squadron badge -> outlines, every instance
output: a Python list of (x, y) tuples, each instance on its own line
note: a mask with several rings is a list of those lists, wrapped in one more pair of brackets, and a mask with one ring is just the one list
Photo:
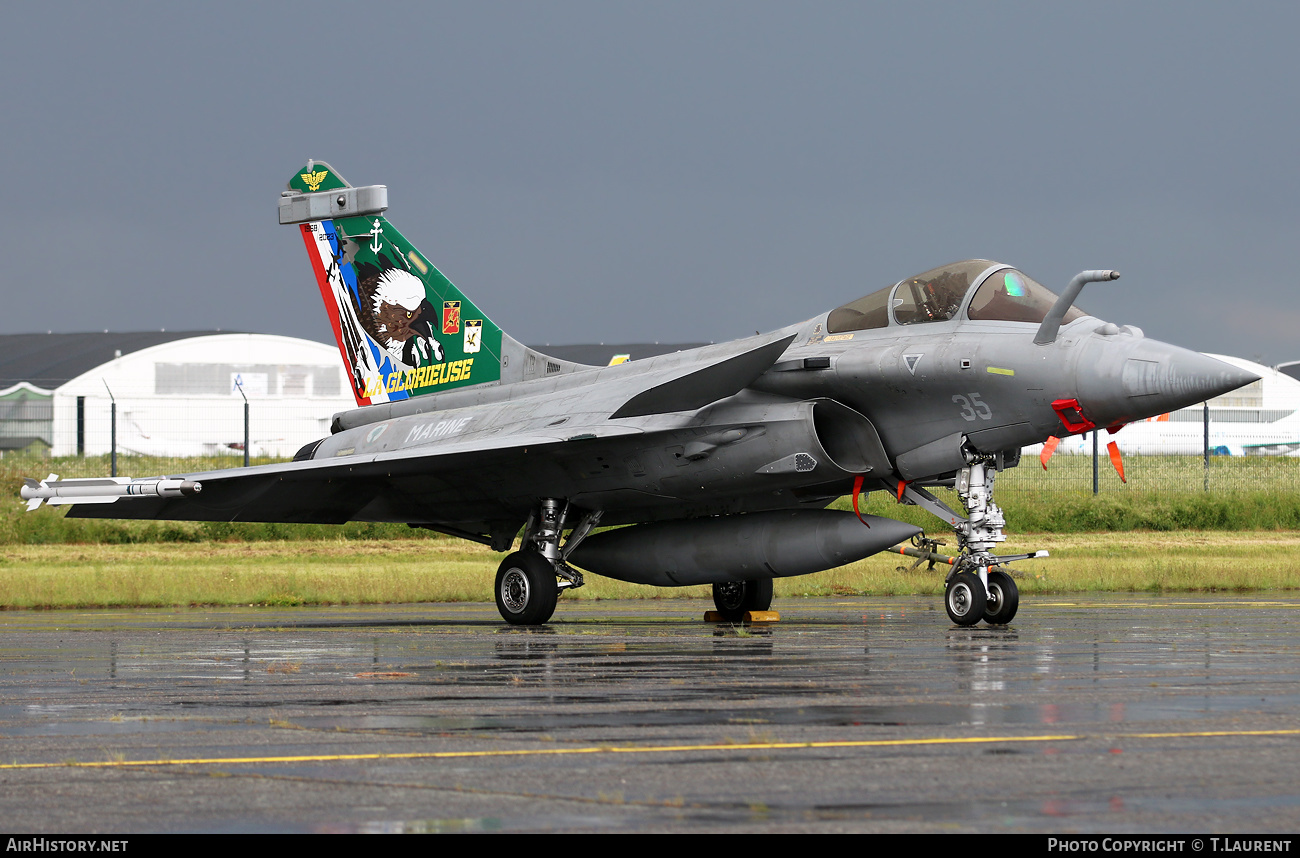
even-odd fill
[(301, 178), (310, 191), (314, 192), (318, 190), (321, 184), (328, 175), (327, 171), (323, 170), (319, 170), (301, 174)]
[(481, 339), (483, 320), (466, 320), (464, 326), (464, 334), (463, 349), (464, 353), (469, 354), (478, 353), (481, 345)]
[(442, 320), (442, 334), (454, 334), (460, 333), (460, 301), (444, 301)]

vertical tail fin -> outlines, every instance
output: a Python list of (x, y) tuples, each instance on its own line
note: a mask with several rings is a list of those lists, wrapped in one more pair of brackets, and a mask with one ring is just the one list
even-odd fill
[(386, 186), (351, 187), (328, 163), (310, 161), (292, 177), (280, 201), (280, 223), (298, 224), (359, 406), (501, 380), (503, 364), (509, 366), (512, 352), (519, 352), (515, 362), (529, 351), (510, 339), (382, 216), (387, 207)]

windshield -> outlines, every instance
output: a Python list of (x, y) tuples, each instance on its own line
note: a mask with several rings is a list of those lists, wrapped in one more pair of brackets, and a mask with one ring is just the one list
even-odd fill
[[(996, 272), (985, 281), (976, 292), (968, 309), (969, 318), (977, 320), (995, 320), (1025, 322), (1040, 324), (1059, 296), (1014, 268)], [(1076, 306), (1072, 306), (1065, 315), (1061, 323), (1066, 324), (1086, 315)]]
[(827, 323), (828, 332), (832, 334), (886, 327), (888, 323), (887, 307), (889, 295), (894, 287), (890, 286), (833, 310), (829, 315)]

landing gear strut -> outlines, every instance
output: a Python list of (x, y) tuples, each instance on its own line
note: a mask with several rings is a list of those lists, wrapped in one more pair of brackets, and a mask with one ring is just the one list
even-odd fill
[(541, 501), (526, 523), (519, 551), (509, 554), (499, 567), (495, 584), (495, 597), (499, 612), (507, 622), (517, 625), (539, 625), (547, 622), (554, 613), (560, 590), (581, 587), (584, 583), (582, 573), (566, 564), (567, 557), (598, 523), (601, 517), (601, 511), (588, 512), (575, 526), (561, 548), (560, 541), (570, 510), (569, 502), (558, 499), (548, 498)]
[(1011, 622), (1018, 610), (1019, 594), (1013, 578), (1003, 568), (1006, 564), (1025, 559), (1048, 556), (1046, 551), (1014, 555), (994, 555), (991, 550), (1006, 539), (1002, 529), (1006, 523), (1001, 510), (993, 501), (993, 484), (1001, 457), (970, 454), (968, 465), (957, 473), (956, 489), (969, 517), (962, 517), (925, 489), (902, 484), (899, 494), (903, 501), (918, 505), (947, 522), (955, 531), (960, 550), (956, 557), (941, 556), (933, 551), (935, 540), (922, 540), (917, 549), (902, 549), (902, 553), (933, 562), (945, 562), (952, 566), (945, 583), (945, 609), (951, 620), (959, 626), (971, 626), (983, 620), (992, 625), (1004, 625)]

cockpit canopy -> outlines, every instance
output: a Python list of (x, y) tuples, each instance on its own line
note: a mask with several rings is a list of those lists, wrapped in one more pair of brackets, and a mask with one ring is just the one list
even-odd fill
[[(1017, 270), (988, 260), (973, 259), (942, 266), (904, 280), (838, 308), (829, 314), (826, 331), (832, 334), (902, 325), (946, 321), (959, 316), (964, 304), (967, 317), (974, 320), (998, 320), (1040, 324), (1058, 297), (1048, 289)], [(1076, 307), (1071, 307), (1061, 323), (1066, 324), (1085, 315)]]

